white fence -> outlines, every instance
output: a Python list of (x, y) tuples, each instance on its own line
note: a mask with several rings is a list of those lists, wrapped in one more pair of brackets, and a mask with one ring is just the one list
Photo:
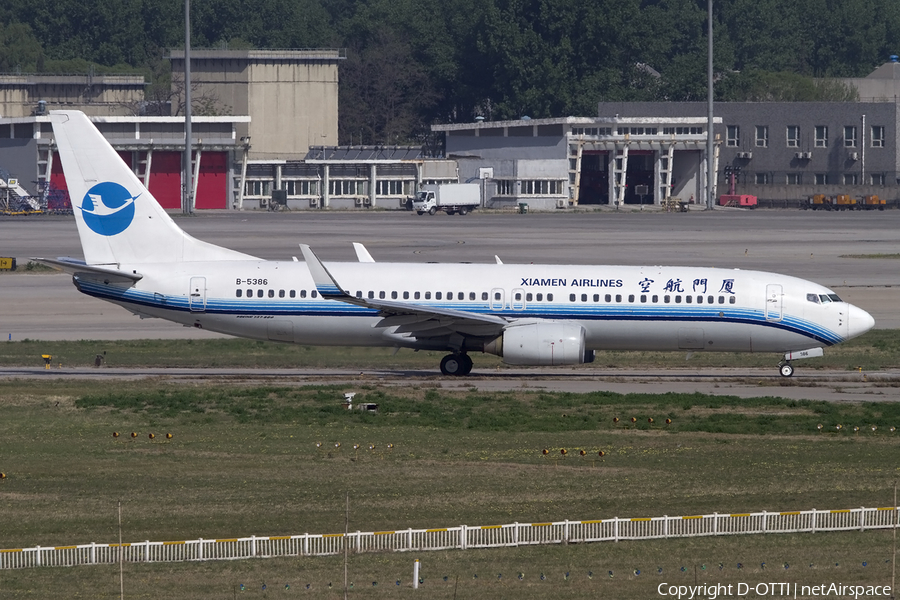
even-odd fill
[(672, 516), (496, 525), (352, 533), (348, 534), (318, 534), (160, 542), (149, 541), (120, 544), (96, 544), (0, 550), (0, 570), (46, 566), (68, 566), (117, 563), (121, 552), (123, 561), (131, 563), (224, 560), (270, 557), (335, 555), (343, 552), (345, 540), (351, 552), (412, 551), (506, 547), (528, 545), (577, 543), (705, 536), (880, 529), (898, 527), (898, 507), (758, 513)]

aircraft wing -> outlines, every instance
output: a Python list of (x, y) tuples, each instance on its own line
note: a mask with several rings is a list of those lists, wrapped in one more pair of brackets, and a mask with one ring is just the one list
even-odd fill
[(407, 334), (419, 338), (435, 337), (454, 334), (484, 337), (499, 335), (509, 321), (496, 315), (481, 314), (451, 309), (424, 306), (403, 302), (376, 299), (358, 298), (342, 290), (334, 278), (308, 245), (300, 244), (301, 249), (317, 289), (321, 297), (377, 310), (384, 316), (374, 327), (397, 327), (394, 334)]
[(107, 283), (111, 282), (120, 283), (133, 283), (143, 278), (143, 276), (135, 271), (125, 271), (111, 267), (94, 265), (89, 265), (80, 260), (66, 257), (62, 257), (57, 259), (35, 258), (31, 258), (31, 260), (53, 267), (60, 269), (65, 272), (91, 279), (99, 280)]

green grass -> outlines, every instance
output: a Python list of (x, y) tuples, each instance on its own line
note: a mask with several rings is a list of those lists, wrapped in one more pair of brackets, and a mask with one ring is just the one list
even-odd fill
[[(341, 368), (354, 369), (371, 368), (436, 370), (443, 353), (402, 351), (394, 355), (394, 349), (378, 348), (344, 348), (305, 346), (239, 339), (211, 340), (53, 341), (28, 340), (0, 343), (0, 366), (43, 366), (41, 354), (53, 355), (53, 364), (67, 367), (92, 366), (97, 354), (105, 354), (105, 365), (112, 367), (144, 367), (293, 368)], [(672, 368), (751, 367), (772, 368), (780, 356), (774, 354), (720, 353), (696, 353), (687, 361), (684, 352), (598, 352), (595, 362), (584, 368)], [(900, 367), (900, 330), (874, 330), (858, 338), (826, 350), (826, 356), (802, 361), (803, 369), (875, 370)], [(473, 354), (477, 370), (508, 368), (493, 355)]]
[[(434, 387), (175, 385), (146, 380), (137, 382), (8, 381), (0, 383), (0, 470), (8, 475), (0, 484), (0, 547), (11, 548), (117, 541), (116, 505), (122, 501), (124, 540), (171, 540), (344, 531), (344, 494), (351, 492), (350, 529), (362, 531), (643, 516), (888, 506), (898, 474), (897, 438), (886, 430), (900, 419), (895, 403), (828, 404), (769, 398), (740, 399), (689, 394), (645, 395), (448, 391)], [(354, 596), (444, 598), (523, 597), (527, 598), (644, 598), (654, 595), (661, 566), (665, 581), (692, 583), (694, 566), (710, 581), (882, 582), (889, 571), (889, 532), (839, 534), (748, 536), (470, 551), (352, 556), (350, 570)], [(291, 596), (340, 597), (341, 557), (125, 566), (127, 597), (233, 598), (238, 583), (248, 586), (243, 597)], [(0, 572), (0, 598), (118, 597), (118, 567), (81, 567)], [(358, 391), (356, 400), (380, 403), (376, 416), (340, 408), (343, 391)], [(415, 593), (409, 586), (413, 559), (422, 559), (425, 586)], [(878, 424), (878, 433), (848, 431), (854, 425)]]

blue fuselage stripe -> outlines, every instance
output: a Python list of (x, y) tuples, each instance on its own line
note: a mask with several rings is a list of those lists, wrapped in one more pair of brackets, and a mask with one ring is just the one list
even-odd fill
[[(632, 322), (688, 322), (735, 323), (774, 328), (802, 335), (826, 345), (842, 343), (843, 338), (835, 333), (814, 323), (786, 315), (779, 321), (768, 321), (762, 311), (732, 305), (703, 307), (647, 307), (639, 305), (627, 308), (614, 305), (533, 305), (520, 310), (491, 310), (488, 304), (475, 302), (427, 303), (415, 302), (424, 308), (433, 307), (518, 319), (524, 318), (585, 321)], [(194, 312), (216, 315), (232, 315), (239, 316), (252, 314), (299, 317), (377, 317), (380, 313), (376, 310), (324, 299), (289, 300), (270, 298), (227, 299), (213, 298), (191, 305), (187, 296), (165, 296), (133, 289), (124, 289), (101, 285), (86, 281), (78, 281), (79, 290), (90, 296), (155, 309), (187, 313)]]

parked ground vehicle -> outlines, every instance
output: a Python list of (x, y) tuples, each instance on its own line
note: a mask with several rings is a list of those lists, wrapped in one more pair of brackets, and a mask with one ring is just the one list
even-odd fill
[(756, 196), (743, 194), (724, 194), (720, 196), (719, 204), (722, 206), (749, 208), (756, 208), (758, 205), (758, 200)]
[(857, 207), (857, 200), (849, 195), (847, 194), (839, 194), (833, 198), (833, 207), (837, 210), (855, 210)]
[(886, 205), (886, 200), (882, 199), (877, 195), (867, 195), (862, 197), (857, 206), (858, 209), (873, 210), (884, 210)]
[(801, 209), (810, 209), (815, 210), (819, 209), (830, 210), (884, 210), (887, 202), (876, 195), (868, 195), (858, 198), (852, 197), (847, 194), (840, 194), (832, 197), (821, 194), (817, 194), (812, 196), (807, 197), (806, 201), (801, 204)]
[(481, 201), (480, 185), (476, 183), (469, 184), (455, 184), (425, 185), (416, 195), (412, 208), (420, 215), (427, 212), (433, 216), (440, 209), (450, 215), (457, 213), (463, 215), (478, 207)]

